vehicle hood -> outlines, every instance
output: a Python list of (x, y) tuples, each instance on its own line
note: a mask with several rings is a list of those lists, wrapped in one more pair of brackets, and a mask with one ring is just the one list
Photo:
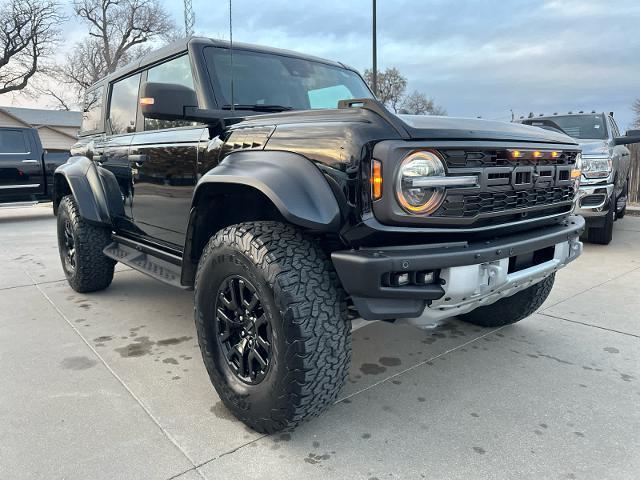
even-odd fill
[(501, 141), (505, 140), (523, 142), (568, 144), (575, 145), (577, 141), (566, 135), (537, 127), (519, 124), (478, 119), (417, 115), (402, 115), (397, 116), (404, 125), (411, 138), (418, 139), (492, 140)]
[(579, 145), (582, 150), (582, 155), (609, 155), (609, 149), (607, 143), (602, 140), (579, 140)]

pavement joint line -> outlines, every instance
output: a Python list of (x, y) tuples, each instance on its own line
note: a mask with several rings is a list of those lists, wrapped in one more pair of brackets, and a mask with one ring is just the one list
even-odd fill
[(538, 312), (539, 315), (541, 315), (560, 320), (582, 325), (607, 331), (637, 338), (640, 338), (640, 335), (635, 334), (621, 331), (583, 322), (562, 317), (554, 315), (541, 312)]
[(342, 402), (388, 381), (424, 365), (430, 362), (446, 355), (462, 348), (468, 345), (501, 330), (510, 325), (504, 325), (487, 332), (457, 346), (447, 350), (437, 355), (431, 357), (414, 365), (392, 375), (364, 388), (342, 398), (336, 401), (334, 405)]
[(248, 442), (238, 446), (228, 451), (222, 453), (214, 457), (199, 464), (193, 468), (198, 472), (198, 469), (204, 466), (225, 456), (235, 453), (241, 449), (258, 441), (273, 435), (264, 434)]
[(55, 310), (58, 314), (75, 332), (112, 375), (125, 389), (137, 403), (147, 415), (156, 425), (164, 435), (183, 455), (193, 466), (199, 476), (205, 480), (207, 479), (197, 470), (195, 462), (179, 444), (175, 438), (165, 429), (155, 417), (144, 403), (131, 389), (117, 373), (111, 368), (100, 354), (80, 332), (60, 309), (50, 297), (44, 292), (27, 271), (23, 269), (24, 273), (34, 282), (33, 285), (37, 288), (40, 293)]
[[(54, 283), (65, 282), (66, 278), (59, 279), (39, 282), (35, 282), (35, 281), (31, 275), (27, 274), (33, 283), (21, 285), (17, 285), (8, 287), (0, 287), (0, 291), (10, 290), (13, 289), (27, 287), (31, 287), (37, 285), (45, 285)], [(114, 271), (114, 274), (120, 273), (133, 270), (132, 268), (125, 269)]]
[(640, 270), (640, 267), (636, 267), (630, 270), (629, 270), (598, 284), (576, 293), (567, 298), (560, 300), (553, 304), (546, 307), (538, 312), (539, 313), (543, 312), (560, 304), (566, 301), (568, 301), (576, 297), (606, 284), (610, 282), (618, 279), (630, 273)]

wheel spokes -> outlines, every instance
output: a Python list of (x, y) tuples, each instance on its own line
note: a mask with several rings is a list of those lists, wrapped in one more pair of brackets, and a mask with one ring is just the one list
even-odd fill
[(270, 321), (261, 304), (259, 295), (250, 281), (238, 275), (232, 275), (222, 282), (217, 293), (215, 309), (217, 339), (228, 365), (233, 373), (243, 381), (251, 384), (258, 383), (264, 378), (270, 366), (271, 344), (271, 334)]

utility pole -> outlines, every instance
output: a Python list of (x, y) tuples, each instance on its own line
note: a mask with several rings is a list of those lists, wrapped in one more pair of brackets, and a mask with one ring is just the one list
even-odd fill
[(194, 31), (195, 15), (192, 6), (192, 0), (184, 0), (184, 12), (185, 34), (186, 37), (193, 35)]
[(377, 11), (376, 0), (372, 0), (373, 4), (372, 5), (372, 54), (373, 58), (372, 61), (373, 65), (372, 74), (372, 84), (373, 92), (376, 97), (378, 93), (377, 82), (377, 32), (376, 21)]

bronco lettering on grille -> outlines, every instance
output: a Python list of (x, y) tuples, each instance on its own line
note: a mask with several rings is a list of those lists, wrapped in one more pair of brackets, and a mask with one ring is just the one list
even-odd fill
[(479, 168), (458, 168), (450, 170), (452, 173), (468, 175), (470, 174), (478, 176), (478, 189), (483, 191), (491, 187), (504, 187), (511, 186), (515, 191), (539, 188), (558, 187), (568, 186), (572, 183), (571, 176), (572, 165), (561, 165), (555, 166), (549, 165), (539, 166), (512, 166)]

